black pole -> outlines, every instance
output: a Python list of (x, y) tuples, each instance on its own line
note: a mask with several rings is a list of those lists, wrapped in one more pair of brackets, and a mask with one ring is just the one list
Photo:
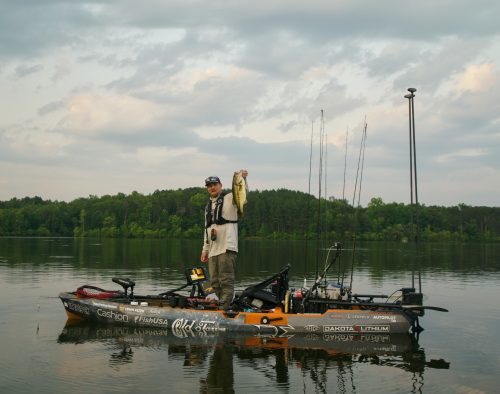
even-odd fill
[[(409, 136), (410, 170), (410, 202), (412, 207), (413, 205), (413, 194), (414, 196), (413, 189), (413, 154), (412, 131), (412, 111), (411, 100), (413, 96), (414, 95), (408, 94), (404, 96), (404, 97), (408, 99), (409, 109)], [(412, 233), (413, 231), (413, 210), (411, 210), (411, 217)]]
[(408, 90), (411, 94), (411, 107), (412, 135), (413, 159), (414, 181), (415, 196), (416, 214), (417, 227), (416, 238), (418, 242), (419, 236), (419, 214), (418, 191), (417, 173), (416, 154), (415, 131), (415, 125), (414, 100), (416, 89), (414, 88), (409, 88)]
[[(413, 173), (413, 141), (412, 134), (413, 136), (412, 127), (412, 98), (414, 97), (413, 93), (403, 96), (408, 99), (409, 111), (409, 117), (408, 115), (409, 123), (409, 139), (410, 177), (410, 239), (415, 242), (414, 228), (413, 224), (414, 212), (414, 203), (413, 198), (414, 194), (413, 185), (414, 180)], [(413, 258), (412, 269), (412, 288), (415, 288), (415, 262)]]
[[(417, 163), (416, 165), (416, 148), (415, 125), (415, 117), (414, 100), (416, 89), (414, 88), (409, 88), (407, 89), (410, 94), (404, 97), (409, 99), (410, 109), (410, 139), (411, 137), (410, 146), (412, 151), (410, 154), (410, 160), (413, 159), (411, 166), (413, 174), (412, 180), (412, 184), (414, 188), (415, 205), (416, 225), (415, 242), (417, 246), (417, 260), (418, 270), (419, 292), (421, 293), (422, 289), (421, 280), (420, 259), (419, 252), (420, 228), (419, 221), (419, 213), (418, 190)], [(413, 196), (413, 190), (412, 192), (412, 198)]]

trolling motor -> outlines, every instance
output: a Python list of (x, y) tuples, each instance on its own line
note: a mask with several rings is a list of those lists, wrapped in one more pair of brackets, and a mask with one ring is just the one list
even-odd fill
[(123, 287), (125, 295), (125, 296), (129, 296), (127, 294), (129, 288), (131, 289), (130, 296), (131, 297), (133, 297), (133, 291), (135, 284), (136, 283), (128, 278), (123, 278), (113, 277), (112, 280), (113, 282), (118, 284)]

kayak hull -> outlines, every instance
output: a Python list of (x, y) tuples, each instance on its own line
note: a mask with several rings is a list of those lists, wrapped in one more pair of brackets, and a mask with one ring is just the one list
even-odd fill
[(267, 311), (257, 312), (253, 311), (229, 312), (213, 309), (201, 309), (174, 307), (161, 304), (155, 305), (153, 300), (144, 305), (137, 305), (121, 300), (86, 298), (81, 298), (73, 293), (65, 292), (59, 295), (68, 316), (68, 320), (82, 320), (108, 324), (117, 324), (135, 327), (146, 327), (168, 329), (175, 334), (190, 333), (203, 333), (228, 332), (271, 335), (276, 336), (289, 336), (306, 333), (326, 335), (351, 334), (394, 334), (409, 333), (415, 318), (412, 313), (396, 308), (377, 308), (365, 309), (354, 306), (349, 309), (329, 309), (322, 313), (286, 313), (279, 307)]

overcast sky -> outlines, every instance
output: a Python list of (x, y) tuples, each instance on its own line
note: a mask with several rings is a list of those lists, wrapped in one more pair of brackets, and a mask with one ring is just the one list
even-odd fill
[(225, 187), (229, 187), (234, 169), (248, 168), (250, 189), (288, 189), (308, 191), (311, 132), (314, 146), (311, 193), (318, 194), (319, 133), (323, 109), (327, 146), (326, 153), (327, 195), (339, 198), (343, 193), (345, 142), (348, 133), (345, 197), (352, 201), (362, 129), (365, 117), (368, 125), (361, 200), (363, 206), (373, 197), (380, 197), (386, 202), (409, 202), (408, 110), (407, 87), (416, 87), (415, 118), (419, 201), (428, 205), (500, 205), (500, 1), (426, 0), (413, 1), (291, 0), (276, 1), (171, 0), (66, 0), (0, 0), (0, 200), (38, 195), (45, 199), (69, 201), (82, 196), (137, 192), (148, 194), (158, 190), (200, 186), (207, 175), (219, 175)]

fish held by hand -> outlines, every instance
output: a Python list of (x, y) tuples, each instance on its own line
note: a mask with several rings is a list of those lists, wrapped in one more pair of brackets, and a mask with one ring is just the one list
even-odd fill
[(237, 208), (238, 217), (243, 217), (244, 213), (244, 206), (246, 203), (247, 186), (246, 177), (248, 173), (246, 170), (242, 170), (234, 172), (232, 186), (233, 201)]

